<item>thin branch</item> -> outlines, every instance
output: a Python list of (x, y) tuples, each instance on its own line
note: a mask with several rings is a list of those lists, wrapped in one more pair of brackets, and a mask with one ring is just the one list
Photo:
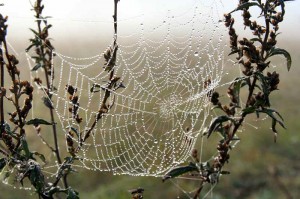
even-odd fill
[[(4, 94), (3, 95), (2, 90), (0, 90), (1, 94), (0, 95), (0, 123), (1, 121), (0, 126), (0, 131), (2, 134), (2, 131), (4, 123)], [(4, 88), (4, 67), (3, 52), (1, 47), (0, 50), (0, 59), (1, 75), (0, 73), (1, 77), (1, 84), (0, 89)]]
[[(56, 157), (57, 160), (59, 164), (62, 164), (62, 160), (61, 159), (59, 150), (56, 125), (54, 114), (52, 107), (49, 107), (50, 116), (52, 125), (52, 129), (54, 142), (55, 147), (54, 145), (55, 150), (54, 150)], [(45, 63), (43, 63), (43, 67), (46, 81), (47, 93), (48, 95), (52, 88), (49, 78), (49, 72), (47, 67)], [(36, 5), (37, 10), (36, 11), (36, 16), (34, 16), (38, 19), (41, 17), (42, 7), (41, 2), (43, 1), (41, 0), (37, 0)], [(41, 39), (44, 37), (41, 37), (43, 33), (42, 34), (41, 22), (40, 20), (37, 20), (38, 32), (39, 39), (43, 40), (43, 43), (46, 43), (44, 39)], [(45, 50), (43, 45), (42, 43), (39, 47), (41, 52), (40, 52), (39, 56), (40, 55), (42, 61), (45, 62), (46, 58), (45, 57)], [(64, 178), (63, 183), (65, 188), (69, 187), (68, 186), (68, 184), (66, 178)], [(48, 49), (52, 51), (52, 49), (50, 48)], [(53, 59), (51, 56), (50, 59)], [(52, 61), (50, 60), (49, 60), (50, 62)]]
[[(114, 80), (113, 82), (114, 76), (114, 66), (111, 67), (109, 78), (110, 83), (106, 89), (105, 90), (105, 94), (101, 104), (101, 107), (97, 114), (95, 119), (93, 123), (89, 129), (87, 131), (83, 140), (81, 140), (79, 145), (77, 149), (76, 148), (76, 152), (78, 152), (82, 145), (87, 139), (88, 138), (95, 127), (97, 123), (103, 116), (111, 107), (107, 107), (106, 103), (107, 103), (108, 98), (110, 97), (111, 91), (116, 82)], [(117, 48), (117, 20), (118, 20), (117, 16), (118, 8), (118, 4), (119, 0), (114, 0), (114, 13), (113, 17), (114, 21), (114, 40), (113, 45), (112, 54), (109, 60), (108, 61), (107, 65), (110, 65), (113, 60), (116, 60), (118, 46)]]

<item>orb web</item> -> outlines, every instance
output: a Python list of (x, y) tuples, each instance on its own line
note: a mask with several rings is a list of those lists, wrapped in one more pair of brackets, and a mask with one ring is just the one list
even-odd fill
[[(58, 117), (66, 136), (72, 130), (78, 134), (71, 139), (78, 145), (82, 145), (77, 155), (79, 160), (75, 162), (77, 166), (100, 171), (108, 171), (118, 174), (161, 176), (171, 168), (185, 161), (190, 155), (198, 136), (202, 133), (211, 109), (207, 94), (218, 85), (222, 77), (223, 65), (223, 56), (225, 44), (223, 40), (224, 29), (217, 11), (219, 5), (215, 1), (209, 2), (200, 0), (186, 13), (178, 15), (169, 11), (165, 16), (151, 21), (146, 16), (118, 22), (118, 29), (117, 42), (118, 47), (116, 65), (114, 69), (114, 78), (118, 79), (118, 86), (110, 88), (110, 73), (104, 70), (104, 57), (107, 47), (103, 48), (99, 54), (85, 58), (71, 57), (55, 51), (54, 72), (53, 84), (56, 88), (51, 94), (52, 105)], [(78, 123), (69, 110), (72, 105), (68, 91), (67, 86), (72, 86), (76, 91), (78, 99), (78, 115), (82, 118), (82, 122)], [(91, 128), (100, 109), (107, 90), (110, 94), (108, 101), (109, 106), (108, 111), (95, 123), (95, 127)], [(91, 130), (91, 134), (85, 142), (79, 141)], [(212, 83), (207, 87), (204, 83), (209, 78)], [(31, 55), (27, 54), (29, 62), (33, 67)]]

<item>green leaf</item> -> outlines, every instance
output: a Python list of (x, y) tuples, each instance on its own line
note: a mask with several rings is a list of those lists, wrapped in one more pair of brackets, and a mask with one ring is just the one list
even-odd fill
[(8, 123), (5, 123), (4, 125), (4, 129), (9, 135), (18, 140), (20, 138), (18, 136), (14, 131), (12, 132), (10, 127)]
[[(43, 66), (41, 65), (43, 64), (39, 63), (35, 65), (31, 70), (32, 71), (36, 71)], [(27, 50), (27, 49), (26, 48), (26, 50)]]
[(35, 188), (38, 192), (41, 192), (45, 186), (45, 181), (44, 176), (41, 170), (39, 164), (32, 160), (31, 165), (29, 172), (29, 179), (31, 183)]
[(262, 43), (263, 42), (262, 39), (258, 38), (253, 38), (249, 40), (253, 42), (258, 42)]
[(256, 108), (252, 106), (250, 107), (248, 107), (242, 110), (243, 114), (243, 115), (247, 115), (255, 112)]
[(192, 162), (187, 166), (182, 166), (171, 169), (163, 178), (163, 182), (168, 179), (172, 178), (177, 177), (186, 173), (188, 173), (194, 171), (200, 172), (199, 171), (199, 170), (197, 166), (193, 163)]
[(80, 137), (80, 133), (79, 135), (78, 129), (75, 128), (71, 126), (67, 126), (66, 129), (70, 129), (76, 134), (79, 139)]
[(0, 173), (2, 170), (6, 165), (6, 159), (5, 158), (1, 158), (0, 161)]
[[(285, 126), (284, 125), (282, 116), (275, 110), (271, 109), (263, 109), (256, 112), (259, 112), (264, 113), (268, 115), (272, 119), (272, 123), (271, 127), (273, 132), (274, 132), (274, 141), (276, 142), (277, 135), (276, 124), (279, 123), (285, 130)], [(280, 120), (275, 116), (277, 116), (282, 120)]]
[(240, 77), (236, 78), (230, 86), (233, 90), (233, 96), (236, 102), (236, 104), (239, 108), (240, 104), (240, 90), (243, 86), (247, 84), (248, 83), (244, 81), (246, 81), (244, 77)]
[(213, 119), (210, 124), (209, 127), (207, 134), (207, 138), (209, 138), (213, 131), (215, 131), (219, 125), (222, 125), (222, 123), (232, 119), (225, 115), (221, 116), (219, 116)]
[(67, 198), (68, 199), (79, 199), (78, 194), (79, 196), (79, 193), (71, 188), (69, 186), (68, 190), (67, 195), (68, 193)]
[(220, 174), (225, 175), (227, 175), (231, 173), (228, 171), (221, 171)]
[(47, 195), (51, 196), (56, 193), (59, 192), (60, 192), (60, 187), (59, 189), (56, 185), (55, 187), (51, 186), (47, 192), (46, 191)]
[(34, 44), (32, 44), (24, 50), (27, 52), (34, 46), (36, 45)]
[(229, 13), (232, 13), (239, 10), (248, 9), (253, 6), (260, 6), (258, 3), (254, 2), (247, 2), (245, 3), (244, 3), (240, 5), (234, 10), (231, 12)]
[(29, 39), (30, 42), (36, 46), (39, 46), (41, 43), (40, 39), (37, 37), (33, 38), (35, 39)]
[(48, 97), (44, 97), (46, 96), (42, 97), (42, 98), (44, 105), (50, 109), (54, 109), (54, 107), (53, 107), (51, 99)]
[[(267, 114), (269, 116), (277, 122), (285, 129), (286, 129), (284, 124), (283, 122), (283, 118), (276, 110), (264, 108), (265, 109), (259, 110), (259, 112)], [(275, 116), (277, 115), (281, 120), (280, 120)]]
[[(92, 88), (90, 90), (91, 93), (95, 93), (100, 91), (99, 87), (100, 88), (103, 88), (98, 84), (93, 84)], [(97, 87), (99, 90), (96, 90)]]
[(37, 31), (33, 29), (30, 28), (30, 29), (37, 37), (39, 35)]
[(269, 84), (267, 80), (267, 77), (265, 76), (260, 72), (256, 72), (255, 74), (260, 81), (262, 89), (264, 96), (264, 100), (260, 102), (255, 106), (265, 105), (270, 106), (269, 98), (270, 92), (269, 88)]
[(27, 158), (30, 158), (31, 157), (31, 153), (29, 149), (28, 144), (24, 136), (22, 136), (21, 139), (22, 148), (24, 151)]
[(286, 51), (286, 50), (278, 48), (272, 48), (269, 52), (268, 57), (266, 58), (271, 57), (275, 55), (282, 55), (286, 58), (287, 62), (287, 68), (289, 72), (290, 69), (292, 64), (292, 60), (290, 55), (289, 52)]
[(46, 26), (45, 26), (43, 30), (44, 31), (45, 31), (51, 28), (53, 26), (50, 24)]
[(46, 159), (44, 155), (40, 153), (35, 151), (36, 152), (33, 152), (31, 153), (37, 156), (45, 163), (46, 163)]
[(37, 126), (41, 124), (44, 125), (52, 125), (52, 123), (50, 123), (42, 119), (38, 118), (35, 118), (26, 122), (26, 125), (32, 125)]
[(233, 54), (237, 53), (241, 50), (237, 49), (232, 51), (227, 55), (229, 56)]

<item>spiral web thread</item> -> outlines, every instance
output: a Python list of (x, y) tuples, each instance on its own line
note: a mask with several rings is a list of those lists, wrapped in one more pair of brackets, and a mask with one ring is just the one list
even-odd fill
[[(154, 23), (147, 23), (147, 19), (138, 18), (131, 20), (129, 25), (126, 21), (119, 22), (117, 61), (115, 68), (115, 77), (120, 77), (118, 89), (109, 89), (111, 95), (108, 99), (111, 108), (97, 123), (90, 136), (83, 144), (78, 154), (80, 160), (75, 162), (76, 166), (99, 171), (109, 171), (115, 174), (125, 174), (141, 176), (161, 176), (173, 167), (186, 161), (195, 145), (198, 136), (202, 133), (211, 109), (207, 93), (219, 85), (223, 70), (223, 56), (225, 44), (223, 40), (224, 29), (217, 11), (219, 5), (214, 1), (209, 2), (202, 0), (196, 3), (192, 9), (179, 16), (173, 16), (171, 11), (163, 18)], [(69, 57), (56, 51), (55, 53), (53, 85), (58, 89), (52, 93), (53, 105), (66, 136), (71, 129), (82, 132), (81, 138), (83, 138), (94, 121), (103, 100), (109, 81), (109, 73), (103, 69), (105, 48), (102, 53), (86, 58)], [(72, 107), (66, 85), (72, 85), (76, 90), (80, 105), (78, 115), (83, 118), (83, 122), (77, 123), (68, 108)], [(209, 87), (205, 87), (204, 82), (210, 78), (212, 82)], [(28, 62), (32, 68), (34, 63), (27, 53)], [(78, 144), (78, 137), (74, 136), (73, 141)], [(91, 92), (96, 86), (99, 92)], [(129, 30), (128, 26), (135, 27)]]

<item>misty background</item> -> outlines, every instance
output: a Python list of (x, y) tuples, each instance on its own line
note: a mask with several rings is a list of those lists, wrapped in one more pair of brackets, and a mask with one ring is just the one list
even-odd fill
[[(237, 197), (240, 193), (248, 192), (248, 195), (244, 195), (238, 198), (284, 198), (284, 195), (268, 172), (269, 165), (277, 165), (283, 172), (281, 174), (282, 182), (287, 186), (294, 197), (300, 196), (299, 189), (300, 183), (299, 171), (300, 156), (298, 152), (300, 148), (299, 122), (300, 112), (299, 76), (300, 46), (300, 0), (292, 2), (287, 2), (285, 20), (279, 27), (282, 34), (278, 36), (278, 46), (290, 52), (293, 60), (291, 71), (287, 73), (285, 65), (279, 62), (276, 69), (281, 75), (280, 90), (274, 94), (273, 106), (282, 114), (285, 119), (287, 130), (280, 129), (278, 141), (275, 145), (270, 129), (270, 121), (256, 123), (257, 129), (246, 126), (246, 131), (241, 136), (243, 144), (239, 145), (236, 151), (231, 154), (232, 158), (228, 166), (232, 174), (221, 179), (220, 183), (215, 189), (213, 198), (230, 198)], [(44, 0), (45, 7), (44, 16), (51, 16), (49, 23), (53, 25), (49, 33), (56, 50), (65, 55), (77, 57), (85, 57), (92, 56), (106, 49), (111, 43), (113, 35), (113, 0)], [(147, 177), (113, 176), (107, 173), (93, 172), (82, 169), (76, 175), (72, 176), (71, 186), (80, 192), (81, 198), (130, 198), (127, 189), (142, 187), (146, 189), (145, 198), (185, 198), (181, 191), (172, 182), (162, 183), (160, 178)], [(118, 7), (119, 29), (120, 35), (126, 35), (138, 31), (141, 23), (146, 27), (153, 27), (160, 22), (167, 16), (179, 16), (190, 12), (198, 1), (194, 0), (121, 0)], [(34, 15), (32, 8), (33, 0), (0, 0), (5, 5), (0, 7), (0, 14), (9, 16), (8, 40), (12, 47), (20, 56), (24, 55), (26, 47), (30, 44), (28, 40), (33, 36), (29, 28), (35, 28)], [(20, 198), (36, 198), (36, 195), (0, 184), (1, 190), (1, 198), (7, 199)], [(206, 1), (205, 5), (210, 5), (216, 2), (220, 5), (218, 12), (221, 20), (223, 13), (231, 12), (239, 1), (225, 0)], [(195, 186), (195, 182), (185, 182), (188, 190), (193, 190), (188, 186)], [(227, 65), (224, 69), (230, 72), (237, 69)]]

